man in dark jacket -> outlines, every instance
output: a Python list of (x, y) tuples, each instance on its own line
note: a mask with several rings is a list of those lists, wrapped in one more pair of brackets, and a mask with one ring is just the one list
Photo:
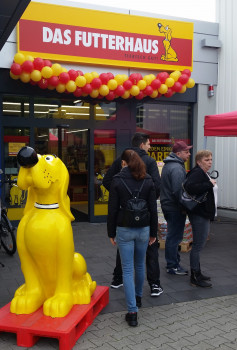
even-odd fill
[[(158, 198), (160, 194), (160, 187), (161, 181), (156, 161), (146, 153), (150, 150), (150, 144), (149, 135), (142, 133), (135, 133), (132, 139), (132, 147), (130, 148), (137, 152), (145, 164), (147, 172), (152, 178), (155, 187), (156, 193), (156, 197)], [(158, 241), (156, 240), (153, 244), (148, 246), (146, 254), (147, 279), (151, 289), (151, 296), (155, 297), (159, 295), (164, 292), (160, 284), (160, 270), (158, 256)], [(103, 186), (109, 191), (113, 176), (120, 172), (121, 168), (121, 156), (114, 161), (112, 165), (109, 169), (104, 177), (103, 182)], [(119, 252), (117, 249), (116, 266), (114, 270), (113, 277), (114, 275), (111, 285), (112, 288), (118, 288), (123, 285), (122, 272), (121, 262)]]
[(171, 274), (182, 275), (187, 275), (188, 271), (184, 270), (180, 265), (180, 255), (178, 251), (178, 247), (183, 238), (184, 226), (185, 228), (186, 215), (179, 203), (179, 197), (183, 181), (186, 179), (186, 172), (184, 163), (189, 159), (191, 146), (186, 145), (186, 143), (182, 141), (177, 141), (174, 145), (171, 153), (164, 161), (165, 164), (162, 171), (161, 180), (161, 192), (160, 199), (162, 211), (167, 222), (167, 234), (165, 248), (165, 256), (167, 264), (167, 272)]

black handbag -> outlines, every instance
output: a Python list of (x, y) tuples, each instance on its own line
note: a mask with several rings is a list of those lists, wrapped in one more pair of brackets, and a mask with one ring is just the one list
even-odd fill
[(120, 208), (118, 216), (118, 224), (119, 226), (128, 227), (143, 227), (150, 226), (150, 214), (148, 210), (147, 203), (147, 201), (139, 198), (139, 195), (143, 187), (145, 180), (143, 182), (140, 188), (136, 193), (132, 193), (131, 191), (123, 179), (120, 179), (132, 197), (132, 198), (128, 200), (125, 208)]
[(187, 178), (182, 184), (182, 188), (181, 193), (180, 200), (179, 200), (182, 206), (189, 211), (192, 211), (197, 205), (202, 203), (206, 201), (208, 192), (206, 192), (200, 195), (190, 195), (185, 189), (185, 184), (187, 180)]

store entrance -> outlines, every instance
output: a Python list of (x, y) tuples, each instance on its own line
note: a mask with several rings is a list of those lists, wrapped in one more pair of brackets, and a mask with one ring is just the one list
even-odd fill
[(66, 125), (60, 125), (56, 128), (35, 128), (35, 148), (37, 153), (42, 154), (54, 154), (61, 158), (68, 170), (70, 177), (68, 190), (68, 194), (70, 199), (72, 213), (74, 216), (76, 221), (88, 221), (88, 205), (89, 201), (88, 194), (88, 189), (89, 185), (88, 181), (89, 163), (88, 161), (89, 155), (88, 137), (89, 131), (88, 129), (73, 129)]

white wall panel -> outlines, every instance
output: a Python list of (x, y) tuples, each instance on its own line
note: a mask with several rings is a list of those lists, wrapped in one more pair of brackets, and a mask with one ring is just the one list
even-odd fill
[[(217, 113), (223, 113), (237, 110), (237, 96), (236, 92), (237, 70), (237, 20), (237, 4), (236, 0), (229, 0), (225, 1), (221, 0), (217, 0), (217, 13), (219, 25), (219, 38), (222, 42), (222, 48), (219, 55), (219, 77), (217, 91)], [(219, 193), (218, 198), (218, 206), (237, 209), (237, 134), (236, 137), (230, 137), (226, 138), (220, 137), (216, 138), (216, 153), (215, 158), (216, 167), (220, 172), (220, 177), (218, 180)]]

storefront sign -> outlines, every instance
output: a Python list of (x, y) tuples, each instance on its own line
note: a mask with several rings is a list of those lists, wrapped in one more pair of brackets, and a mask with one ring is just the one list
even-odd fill
[(21, 148), (25, 146), (26, 145), (25, 143), (9, 142), (8, 147), (9, 145), (9, 156), (16, 156)]
[(182, 70), (187, 68), (192, 70), (193, 60), (193, 23), (146, 17), (69, 7), (56, 5), (31, 2), (24, 13), (18, 24), (18, 51), (37, 57), (63, 61), (116, 66), (162, 70)]

